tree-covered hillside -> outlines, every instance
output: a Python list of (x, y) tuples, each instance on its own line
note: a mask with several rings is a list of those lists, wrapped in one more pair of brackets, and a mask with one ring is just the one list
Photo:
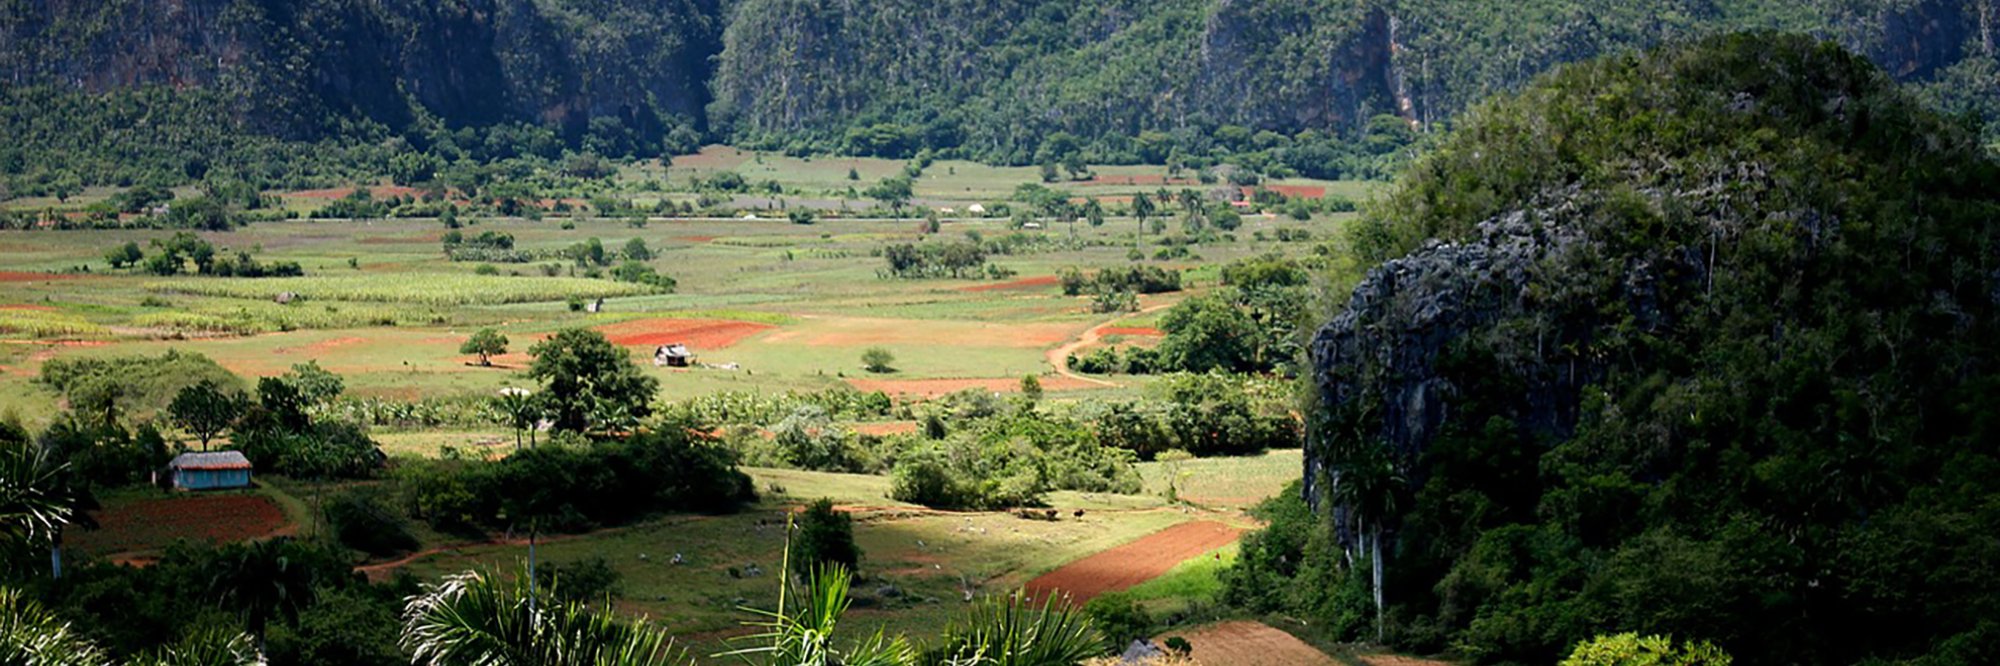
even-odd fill
[(1714, 641), (1747, 663), (1993, 663), (2000, 640), (2000, 586), (1990, 569), (2000, 550), (2000, 450), (1993, 415), (2000, 414), (2000, 168), (1965, 127), (1937, 116), (1868, 60), (1811, 39), (1756, 32), (1570, 66), (1477, 110), (1354, 231), (1354, 247), (1376, 267), (1315, 337), (1306, 484), (1263, 537), (1247, 542), (1231, 595), (1254, 607), (1304, 614), (1341, 633), (1374, 635), (1374, 594), (1385, 600), (1388, 640), (1416, 649), (1455, 649), (1483, 662), (1551, 663), (1579, 639), (1629, 630)]
[(1834, 39), (1924, 90), (1939, 107), (1990, 119), (2000, 116), (2000, 0), (1536, 0), (1528, 3), (1481, 0), (885, 0), (862, 3), (828, 0), (381, 0), (190, 0), (186, 2), (0, 0), (0, 118), (11, 145), (0, 146), (0, 176), (18, 192), (46, 193), (52, 184), (197, 179), (216, 166), (255, 179), (328, 180), (352, 171), (383, 172), (387, 155), (421, 150), (443, 160), (491, 161), (524, 155), (558, 158), (565, 149), (616, 157), (681, 153), (706, 139), (769, 149), (908, 157), (923, 151), (1004, 163), (1219, 163), (1323, 177), (1383, 177), (1380, 155), (1409, 127), (1441, 125), (1472, 103), (1517, 86), (1554, 65), (1624, 49), (1749, 28), (1782, 29)]
[(1091, 160), (1160, 162), (1177, 150), (1192, 155), (1253, 147), (1216, 132), (1227, 126), (1292, 135), (1305, 131), (1356, 136), (1380, 113), (1425, 123), (1444, 121), (1474, 102), (1518, 86), (1554, 65), (1632, 48), (1745, 29), (1780, 29), (1827, 37), (1870, 57), (1903, 81), (1955, 81), (1938, 92), (1956, 105), (1991, 106), (2000, 89), (1992, 68), (1997, 3), (1987, 0), (1760, 0), (1756, 2), (1583, 0), (1294, 0), (1255, 2), (1233, 0), (936, 2), (903, 0), (856, 4), (823, 0), (743, 0), (731, 12), (715, 85), (714, 119), (733, 140), (757, 145), (898, 155), (928, 147), (1009, 163), (1043, 161), (1050, 137), (1062, 132), (1082, 138)]

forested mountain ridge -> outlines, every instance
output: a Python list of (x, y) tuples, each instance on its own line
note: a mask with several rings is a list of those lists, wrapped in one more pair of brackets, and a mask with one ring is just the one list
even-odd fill
[(616, 156), (672, 154), (709, 140), (790, 151), (909, 156), (921, 151), (1018, 165), (1075, 159), (1105, 163), (1207, 163), (1267, 150), (1266, 164), (1318, 176), (1382, 176), (1372, 166), (1343, 164), (1342, 147), (1363, 142), (1389, 118), (1420, 126), (1445, 123), (1472, 102), (1519, 86), (1554, 65), (1628, 48), (1745, 29), (1778, 29), (1829, 38), (1867, 57), (1951, 112), (2000, 118), (2000, 0), (1545, 0), (1523, 3), (1476, 0), (1002, 0), (998, 1), (690, 0), (186, 0), (182, 2), (3, 0), (0, 8), (0, 117), (18, 146), (0, 152), (0, 171), (14, 177), (68, 155), (86, 182), (131, 180), (131, 166), (87, 156), (116, 136), (125, 150), (162, 154), (216, 153), (182, 166), (192, 179), (213, 163), (289, 162), (241, 156), (240, 136), (194, 137), (202, 131), (368, 147), (345, 160), (371, 163), (412, 147), (452, 161), (582, 151)]
[(577, 1), (477, 0), (353, 2), (345, 0), (27, 1), (0, 3), (0, 78), (13, 86), (48, 85), (96, 94), (149, 85), (211, 90), (247, 129), (292, 138), (316, 138), (338, 133), (356, 121), (373, 122), (400, 133), (433, 121), (455, 128), (521, 122), (550, 126), (573, 138), (591, 131), (612, 143), (611, 149), (658, 151), (662, 138), (681, 125), (697, 130), (707, 98), (708, 58), (717, 50), (720, 31), (715, 0), (583, 0)]

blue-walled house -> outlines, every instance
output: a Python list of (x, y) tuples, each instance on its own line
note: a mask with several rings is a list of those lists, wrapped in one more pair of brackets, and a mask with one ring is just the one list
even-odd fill
[(250, 486), (252, 465), (240, 452), (232, 451), (189, 453), (178, 454), (168, 465), (173, 487), (182, 490), (201, 490), (243, 488)]

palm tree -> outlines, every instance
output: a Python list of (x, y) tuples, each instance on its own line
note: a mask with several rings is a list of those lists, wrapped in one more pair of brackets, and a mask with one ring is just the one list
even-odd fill
[(60, 539), (63, 529), (76, 517), (79, 498), (74, 487), (67, 480), (67, 464), (55, 461), (44, 448), (25, 441), (0, 441), (0, 547), (25, 549), (50, 545), (52, 569), (59, 577), (61, 556)]
[(814, 571), (810, 578), (806, 595), (792, 613), (787, 612), (790, 584), (792, 533), (795, 527), (793, 515), (788, 514), (786, 529), (788, 537), (782, 556), (781, 571), (786, 573), (780, 584), (777, 611), (748, 610), (769, 619), (746, 624), (766, 629), (741, 640), (767, 644), (733, 651), (715, 656), (736, 656), (751, 664), (753, 655), (764, 657), (763, 662), (775, 666), (915, 666), (918, 660), (917, 650), (901, 635), (889, 639), (880, 628), (871, 638), (843, 651), (835, 649), (832, 639), (838, 621), (848, 608), (851, 576), (843, 564), (830, 563)]
[(468, 571), (447, 577), (407, 600), (401, 645), (412, 654), (415, 666), (654, 666), (691, 663), (671, 645), (669, 636), (641, 620), (623, 620), (579, 602), (557, 602), (537, 608), (530, 605), (534, 582), (522, 576), (503, 581), (492, 572)]
[[(779, 608), (775, 611), (751, 610), (768, 619), (747, 624), (764, 628), (764, 632), (747, 636), (743, 640), (764, 644), (725, 653), (751, 663), (759, 662), (773, 666), (914, 666), (919, 658), (916, 649), (902, 636), (887, 637), (880, 628), (868, 639), (841, 651), (833, 644), (833, 636), (839, 620), (850, 605), (849, 591), (851, 579), (845, 567), (837, 564), (828, 564), (814, 572), (802, 598), (788, 611), (789, 582), (781, 582)], [(789, 544), (785, 564), (789, 568)]]
[(544, 410), (541, 402), (527, 389), (509, 387), (501, 390), (498, 396), (493, 399), (493, 405), (515, 432), (517, 439), (517, 452), (521, 447), (521, 432), (528, 432), (530, 447), (534, 444), (533, 438), (536, 427), (544, 416)]
[(1139, 243), (1143, 236), (1147, 219), (1152, 215), (1155, 209), (1153, 201), (1143, 191), (1134, 196), (1132, 203), (1132, 211), (1137, 220), (1139, 227), (1138, 232), (1135, 236), (1135, 248)]
[(1336, 462), (1333, 493), (1335, 501), (1352, 512), (1356, 522), (1364, 529), (1360, 531), (1371, 561), (1372, 592), (1377, 612), (1377, 641), (1384, 639), (1384, 562), (1382, 548), (1385, 524), (1400, 511), (1400, 500), (1406, 481), (1385, 446), (1361, 445), (1342, 460)]
[(944, 638), (943, 653), (948, 656), (948, 663), (969, 666), (1041, 666), (1051, 664), (1075, 664), (1103, 654), (1106, 641), (1084, 614), (1064, 603), (1060, 605), (1052, 594), (1037, 607), (1021, 590), (1002, 598), (989, 600), (974, 608), (964, 620), (948, 626)]
[(311, 602), (315, 583), (314, 574), (306, 560), (307, 554), (296, 547), (289, 538), (279, 538), (233, 546), (218, 553), (217, 564), (208, 582), (210, 596), (244, 613), (248, 630), (256, 638), (260, 652), (265, 631), (270, 621), (279, 615), (291, 613)]

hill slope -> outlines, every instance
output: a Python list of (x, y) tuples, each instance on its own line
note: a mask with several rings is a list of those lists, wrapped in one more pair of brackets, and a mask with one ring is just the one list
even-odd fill
[[(1311, 344), (1320, 403), (1307, 456), (1307, 498), (1332, 497), (1334, 541), (1358, 549), (1362, 537), (1386, 526), (1391, 634), (1419, 649), (1460, 645), (1481, 659), (1549, 663), (1572, 643), (1600, 632), (1638, 631), (1717, 641), (1747, 663), (1841, 663), (1933, 653), (1943, 664), (1990, 661), (2000, 589), (1981, 564), (2000, 556), (2000, 456), (1993, 427), (2000, 400), (2000, 170), (1969, 132), (1932, 114), (1868, 61), (1810, 39), (1753, 33), (1572, 66), (1470, 114), (1458, 132), (1412, 171), (1355, 237), (1363, 254), (1382, 260)], [(1367, 617), (1365, 583), (1323, 571), (1326, 600), (1301, 602), (1336, 625)], [(1309, 546), (1288, 560), (1314, 562)]]

